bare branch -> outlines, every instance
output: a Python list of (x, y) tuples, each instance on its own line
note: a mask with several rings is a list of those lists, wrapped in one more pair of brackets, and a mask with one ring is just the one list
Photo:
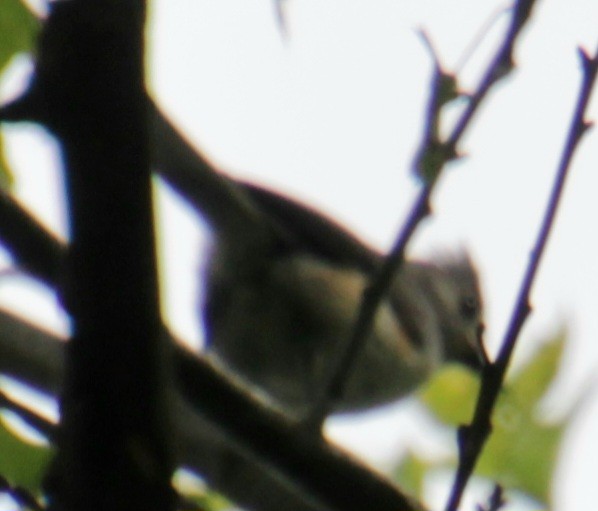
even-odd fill
[(481, 387), (472, 423), (459, 429), (459, 463), (451, 495), (447, 504), (446, 511), (453, 511), (457, 509), (463, 492), (491, 429), (491, 415), (502, 385), (518, 335), (530, 311), (529, 296), (556, 214), (573, 155), (583, 135), (589, 127), (589, 123), (583, 119), (598, 72), (598, 48), (594, 57), (590, 57), (580, 49), (583, 75), (581, 88), (553, 186), (546, 210), (514, 308), (509, 325), (496, 361), (484, 368)]
[[(21, 205), (4, 190), (0, 189), (0, 239), (7, 241), (13, 258), (20, 268), (51, 286), (58, 288), (59, 277), (63, 260), (63, 255), (57, 241), (43, 229), (37, 223)], [(44, 259), (36, 256), (36, 254), (44, 254)]]
[(438, 130), (441, 113), (444, 106), (455, 97), (456, 82), (453, 76), (443, 71), (428, 39), (422, 34), (433, 55), (435, 66), (422, 143), (415, 160), (415, 171), (423, 181), (423, 187), (410, 210), (407, 220), (379, 272), (375, 274), (365, 291), (353, 333), (338, 361), (328, 385), (322, 394), (322, 399), (314, 408), (309, 425), (313, 428), (321, 423), (329, 411), (332, 401), (341, 394), (354, 360), (370, 330), (379, 305), (388, 292), (393, 278), (403, 262), (407, 245), (420, 222), (430, 213), (429, 201), (439, 175), (446, 163), (458, 157), (457, 145), (476, 112), (479, 105), (496, 82), (512, 70), (512, 53), (518, 35), (529, 18), (535, 0), (520, 0), (513, 9), (511, 23), (503, 43), (488, 67), (475, 93), (471, 95), (468, 105), (447, 140), (441, 141)]
[[(175, 360), (180, 383), (188, 400), (177, 394), (173, 399), (179, 436), (178, 462), (194, 467), (215, 487), (241, 504), (262, 509), (271, 509), (263, 501), (265, 492), (272, 497), (272, 509), (278, 509), (282, 500), (286, 509), (307, 509), (321, 511), (330, 507), (346, 509), (382, 501), (395, 508), (420, 509), (419, 505), (398, 491), (387, 482), (320, 441), (301, 433), (301, 439), (297, 440), (297, 430), (288, 426), (283, 418), (274, 419), (260, 404), (226, 381), (225, 377), (175, 343)], [(57, 392), (63, 373), (63, 342), (0, 311), (0, 370), (48, 392)], [(49, 234), (22, 210), (15, 209), (24, 236), (43, 242), (35, 244), (37, 251), (24, 250), (20, 253), (16, 264), (37, 269), (37, 273), (50, 287), (57, 284), (65, 247)], [(206, 389), (213, 389), (208, 404), (201, 404)], [(304, 488), (308, 488), (323, 500), (310, 498)], [(13, 238), (4, 238), (5, 242), (11, 249)], [(197, 411), (212, 418), (208, 423)], [(11, 198), (7, 196), (4, 203), (12, 207)], [(19, 238), (19, 230), (7, 231)], [(277, 439), (273, 446), (268, 439)]]
[[(177, 373), (182, 392), (171, 392), (177, 432), (175, 444), (178, 464), (196, 469), (215, 488), (242, 505), (272, 511), (279, 509), (282, 501), (288, 510), (323, 511), (333, 509), (363, 509), (364, 505), (375, 503), (379, 509), (421, 510), (420, 506), (397, 490), (384, 478), (374, 474), (340, 451), (290, 425), (286, 418), (260, 404), (248, 392), (201, 359), (179, 346), (176, 350)], [(62, 380), (65, 342), (0, 310), (0, 330), (5, 333), (5, 325), (22, 337), (0, 336), (0, 347), (7, 355), (0, 358), (0, 370), (45, 392), (54, 393)], [(13, 347), (20, 347), (33, 367), (45, 366), (45, 376), (41, 376), (23, 364), (12, 364)], [(210, 389), (209, 399), (205, 399), (206, 389)]]

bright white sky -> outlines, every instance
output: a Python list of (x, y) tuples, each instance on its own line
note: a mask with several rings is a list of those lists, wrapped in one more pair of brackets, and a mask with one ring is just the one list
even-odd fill
[[(494, 0), (431, 1), (285, 0), (288, 37), (281, 36), (271, 0), (155, 0), (149, 34), (151, 86), (157, 98), (195, 142), (226, 171), (272, 186), (316, 206), (342, 221), (374, 245), (384, 248), (390, 245), (417, 189), (408, 169), (420, 136), (431, 67), (430, 58), (416, 34), (417, 27), (427, 30), (447, 68), (455, 67), (490, 16), (506, 5)], [(411, 252), (426, 255), (467, 247), (481, 270), (488, 309), (487, 321), (490, 345), (495, 350), (505, 329), (512, 303), (537, 230), (577, 94), (580, 74), (576, 47), (581, 44), (593, 53), (598, 43), (598, 3), (594, 0), (543, 0), (517, 49), (518, 70), (495, 90), (460, 148), (469, 157), (449, 168), (434, 198), (434, 219), (421, 226)], [(594, 232), (598, 161), (598, 133), (589, 132), (577, 153), (560, 214), (533, 295), (534, 312), (522, 335), (519, 353), (529, 351), (561, 324), (571, 333), (562, 378), (546, 408), (551, 413), (565, 410), (575, 393), (592, 381), (598, 362), (598, 318), (595, 291), (598, 286), (598, 246)], [(188, 338), (198, 339), (195, 311), (201, 235), (197, 227), (167, 195), (159, 204), (163, 214), (161, 240), (165, 256), (165, 310), (174, 328)], [(598, 428), (598, 397), (594, 391), (567, 435), (554, 490), (557, 509), (593, 509), (598, 498), (595, 476), (598, 469), (598, 446), (593, 437)], [(64, 232), (60, 201), (61, 186), (56, 169), (44, 163), (53, 153), (49, 139), (10, 127), (11, 160), (18, 169), (17, 191), (21, 198), (58, 232)], [(358, 422), (334, 424), (330, 432), (372, 460), (382, 460), (406, 440), (429, 452), (425, 439), (414, 433), (423, 426), (407, 421), (403, 405)], [(463, 88), (471, 90), (506, 20), (504, 14), (476, 47), (461, 73)], [(4, 282), (0, 288), (0, 300), (27, 314), (40, 290), (19, 292)], [(62, 319), (44, 312), (42, 318), (60, 328)], [(598, 97), (596, 93), (589, 117), (598, 120)], [(431, 502), (439, 509), (442, 497)]]

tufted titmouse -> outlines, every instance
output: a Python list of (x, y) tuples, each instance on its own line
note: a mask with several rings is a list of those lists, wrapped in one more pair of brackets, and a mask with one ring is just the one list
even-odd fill
[[(310, 410), (341, 346), (348, 338), (353, 328), (365, 285), (381, 263), (383, 257), (333, 221), (298, 202), (250, 184), (238, 182), (217, 171), (202, 157), (180, 142), (176, 146), (171, 125), (160, 125), (161, 131), (156, 140), (154, 160), (159, 167), (170, 169), (169, 174), (173, 180), (193, 181), (193, 200), (212, 230), (214, 242), (205, 274), (205, 301), (202, 308), (207, 340), (207, 356), (253, 386), (256, 391), (295, 417), (304, 417)], [(336, 412), (366, 409), (396, 400), (412, 390), (444, 361), (457, 361), (479, 368), (483, 360), (480, 343), (482, 327), (482, 304), (475, 271), (467, 256), (460, 256), (429, 263), (406, 261), (393, 279), (389, 293), (378, 309), (373, 326), (355, 361), (341, 397), (332, 407)]]
[[(342, 345), (348, 338), (354, 325), (364, 286), (383, 258), (330, 220), (291, 200), (245, 183), (243, 189), (261, 212), (273, 223), (274, 236), (269, 247), (261, 247), (245, 253), (234, 241), (221, 240), (218, 232), (207, 276), (207, 299), (204, 310), (208, 334), (210, 356), (256, 385), (294, 415), (305, 415), (315, 400)], [(383, 301), (377, 313), (372, 330), (359, 353), (340, 400), (332, 405), (336, 411), (349, 411), (369, 408), (395, 400), (412, 390), (445, 360), (459, 361), (475, 367), (480, 365), (481, 301), (475, 271), (467, 256), (461, 256), (434, 263), (407, 262), (395, 277), (388, 298)]]

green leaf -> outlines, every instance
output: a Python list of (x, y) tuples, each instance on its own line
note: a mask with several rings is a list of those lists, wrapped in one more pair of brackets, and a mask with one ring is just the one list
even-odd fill
[(412, 495), (420, 497), (423, 495), (423, 488), (424, 478), (426, 474), (434, 465), (419, 458), (414, 453), (410, 452), (400, 461), (398, 466), (394, 470), (394, 479), (399, 483), (402, 488)]
[(549, 425), (543, 424), (530, 416), (513, 408), (507, 411), (504, 403), (495, 415), (493, 432), (478, 463), (476, 474), (485, 476), (500, 483), (507, 488), (521, 490), (545, 505), (549, 504), (551, 480), (565, 424)]
[(538, 406), (557, 373), (564, 348), (565, 338), (563, 334), (559, 334), (556, 338), (544, 344), (527, 364), (509, 379), (497, 403), (493, 419), (494, 428), (477, 467), (477, 473), (493, 478), (507, 487), (521, 490), (544, 504), (548, 504), (550, 499), (550, 486), (560, 444), (570, 415), (558, 421), (548, 422), (538, 416)]
[(39, 28), (39, 22), (35, 17), (20, 0), (0, 0), (0, 12), (3, 14), (0, 17), (0, 71), (3, 71), (10, 60), (16, 53), (32, 51)]
[(223, 496), (215, 492), (206, 490), (202, 493), (198, 493), (190, 495), (185, 495), (185, 497), (196, 505), (198, 509), (209, 511), (222, 511), (228, 509), (232, 509), (233, 507), (230, 501)]
[(471, 420), (479, 388), (479, 378), (471, 371), (462, 366), (449, 364), (439, 371), (417, 392), (421, 401), (437, 420), (444, 424), (454, 428)]
[[(2, 73), (16, 54), (33, 51), (40, 24), (36, 18), (20, 0), (0, 0), (0, 73)], [(2, 137), (0, 132), (0, 188), (6, 189), (13, 183), (13, 177), (4, 156), (4, 147)]]
[[(553, 473), (564, 431), (577, 407), (572, 407), (567, 416), (558, 421), (547, 422), (538, 415), (539, 404), (557, 374), (565, 344), (565, 335), (561, 333), (553, 339), (543, 344), (529, 361), (514, 374), (510, 375), (499, 396), (492, 419), (493, 429), (476, 468), (476, 474), (500, 483), (506, 488), (520, 490), (548, 507), (550, 499), (550, 489)], [(434, 377), (419, 393), (420, 399), (434, 417), (442, 423), (452, 427), (471, 422), (479, 385), (476, 377), (465, 369), (449, 366)], [(437, 467), (446, 466), (448, 462), (442, 461)]]
[(180, 495), (187, 501), (194, 504), (195, 507), (207, 511), (221, 511), (225, 509), (230, 509), (233, 507), (230, 501), (223, 496), (216, 492), (206, 488), (205, 483), (195, 474), (191, 471), (186, 469), (179, 469), (174, 473), (173, 482), (175, 487)]
[(21, 486), (34, 493), (39, 491), (45, 471), (53, 453), (52, 449), (48, 447), (33, 445), (24, 441), (7, 428), (4, 421), (0, 420), (0, 474), (7, 478), (11, 485), (16, 486)]
[(531, 406), (538, 402), (545, 394), (557, 373), (561, 358), (564, 350), (565, 340), (565, 333), (561, 332), (552, 340), (544, 344), (535, 355), (528, 363), (509, 379), (509, 393), (514, 394), (518, 402), (523, 406)]
[(14, 177), (6, 161), (4, 153), (4, 139), (1, 130), (0, 132), (0, 189), (4, 190), (8, 190), (14, 182)]

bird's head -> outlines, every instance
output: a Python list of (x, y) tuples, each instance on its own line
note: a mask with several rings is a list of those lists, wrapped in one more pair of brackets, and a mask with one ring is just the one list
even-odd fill
[(408, 331), (416, 344), (439, 362), (453, 361), (462, 363), (477, 370), (481, 369), (485, 359), (481, 339), (484, 327), (483, 318), (483, 304), (479, 287), (477, 272), (470, 259), (465, 253), (457, 256), (439, 258), (431, 263), (410, 262), (404, 265), (395, 279), (391, 293), (391, 302), (401, 322)]

